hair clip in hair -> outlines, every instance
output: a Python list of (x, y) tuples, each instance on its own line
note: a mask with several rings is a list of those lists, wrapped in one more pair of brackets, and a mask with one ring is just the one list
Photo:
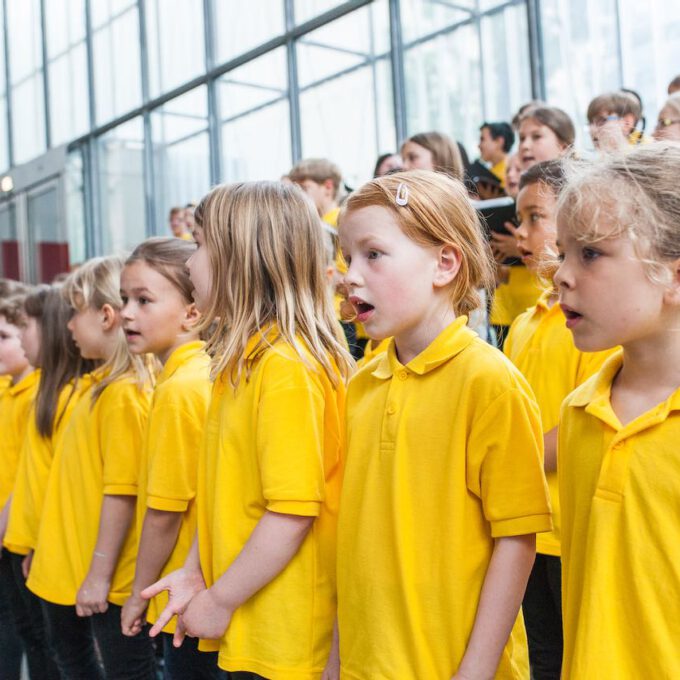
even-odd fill
[(397, 188), (395, 200), (397, 205), (402, 206), (406, 206), (408, 203), (409, 195), (408, 186), (404, 183), (400, 183)]

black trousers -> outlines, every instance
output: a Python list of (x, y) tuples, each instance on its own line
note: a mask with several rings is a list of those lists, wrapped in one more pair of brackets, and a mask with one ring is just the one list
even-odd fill
[(198, 639), (186, 636), (180, 648), (174, 647), (172, 643), (173, 635), (168, 633), (162, 633), (164, 667), (163, 674), (163, 680), (226, 680), (228, 674), (217, 666), (218, 652), (199, 652), (198, 647)]
[(537, 554), (528, 583), (522, 606), (528, 640), (531, 671), (533, 680), (559, 680), (561, 671), (563, 647), (561, 599), (561, 562), (559, 557)]
[(3, 548), (0, 557), (0, 680), (20, 680), (23, 645), (15, 623), (15, 613), (21, 609), (21, 602), (15, 582), (9, 552)]

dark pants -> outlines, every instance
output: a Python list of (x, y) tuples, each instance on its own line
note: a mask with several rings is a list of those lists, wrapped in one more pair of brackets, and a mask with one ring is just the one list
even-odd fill
[(24, 556), (9, 552), (9, 558), (12, 568), (15, 585), (20, 601), (20, 608), (14, 612), (16, 626), (26, 654), (28, 664), (29, 676), (31, 680), (59, 680), (59, 673), (57, 667), (47, 643), (45, 626), (40, 599), (26, 588), (22, 567)]
[(186, 636), (179, 649), (172, 645), (173, 634), (162, 633), (164, 667), (163, 680), (224, 680), (228, 675), (217, 666), (218, 652), (199, 652), (198, 647), (198, 639)]
[(153, 647), (146, 628), (135, 637), (127, 637), (122, 634), (120, 621), (121, 607), (109, 603), (108, 610), (102, 614), (96, 614), (90, 617), (78, 617), (74, 606), (58, 605), (41, 600), (47, 627), (48, 639), (53, 650), (63, 680), (155, 680), (155, 664)]
[(522, 606), (528, 640), (531, 671), (533, 680), (559, 680), (561, 670), (563, 646), (561, 604), (561, 562), (559, 557), (537, 554), (527, 587)]
[(226, 672), (226, 680), (268, 680), (262, 676), (250, 672), (244, 671), (237, 671), (233, 672)]
[(9, 552), (3, 548), (0, 557), (0, 680), (20, 680), (21, 674), (21, 664), (23, 652), (23, 646), (15, 624), (15, 612), (21, 610), (21, 599), (15, 584)]

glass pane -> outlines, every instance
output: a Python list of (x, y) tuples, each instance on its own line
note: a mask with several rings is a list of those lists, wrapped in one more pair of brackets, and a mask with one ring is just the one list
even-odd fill
[(69, 260), (69, 269), (87, 260), (86, 245), (87, 238), (86, 231), (84, 201), (84, 189), (83, 156), (80, 149), (76, 149), (68, 154), (64, 177), (65, 187), (66, 214)]
[(102, 232), (102, 252), (107, 254), (118, 253), (130, 250), (146, 237), (143, 156), (143, 124), (141, 118), (137, 118), (115, 128), (98, 139), (99, 149), (99, 172)]
[(215, 31), (216, 35), (216, 59), (218, 63), (222, 63), (259, 45), (285, 32), (284, 0), (251, 0), (237, 3), (232, 0), (213, 0), (215, 24), (219, 29)]
[(88, 89), (86, 43), (81, 42), (56, 59), (48, 65), (48, 69), (50, 88), (50, 107), (51, 141), (54, 146), (67, 142), (87, 132), (89, 125), (89, 114), (88, 99), (86, 95)]
[(123, 13), (128, 9), (137, 5), (137, 0), (94, 0), (90, 3), (92, 28), (96, 29), (105, 24), (110, 22), (115, 17)]
[(491, 122), (504, 120), (510, 122), (517, 109), (525, 102), (531, 100), (531, 82), (528, 32), (526, 7), (522, 5), (515, 5), (481, 19), (482, 53), (484, 76), (484, 120)]
[(7, 14), (10, 61), (10, 76), (12, 84), (16, 84), (30, 76), (42, 67), (42, 52), (40, 20), (40, 0), (23, 0), (19, 2), (7, 2)]
[(0, 204), (0, 274), (2, 277), (17, 280), (21, 278), (19, 250), (19, 246), (16, 225), (16, 213), (14, 200)]
[(577, 133), (577, 145), (593, 148), (589, 136), (584, 129), (587, 107), (591, 99), (598, 94), (620, 87), (615, 14), (615, 0), (605, 0), (595, 3), (584, 0), (541, 0), (541, 20), (547, 101), (563, 109), (573, 117)]
[(85, 11), (84, 0), (50, 0), (44, 3), (46, 35), (48, 60), (64, 53), (85, 39)]
[(149, 80), (150, 96), (154, 97), (175, 87), (191, 79), (205, 70), (204, 43), (203, 0), (186, 0), (170, 3), (163, 0), (146, 0), (146, 20), (149, 67)]
[(44, 97), (42, 71), (12, 88), (12, 107), (14, 163), (19, 164), (27, 161), (41, 154), (46, 148), (45, 134)]
[(364, 67), (304, 91), (300, 98), (303, 157), (326, 157), (339, 165), (346, 183), (354, 188), (371, 178), (376, 159), (381, 153), (395, 150), (395, 132), (391, 106), (392, 100), (389, 59), (383, 59), (371, 66)]
[(466, 9), (472, 10), (475, 6), (475, 0), (464, 0), (449, 4), (438, 0), (401, 0), (400, 7), (402, 31), (405, 44), (434, 32), (470, 19), (472, 13)]
[(630, 0), (619, 0), (624, 82), (625, 87), (636, 89), (643, 99), (647, 134), (651, 134), (658, 114), (667, 96), (667, 87), (669, 82), (680, 73), (680, 3), (668, 3), (656, 0), (641, 6)]
[(299, 85), (302, 87), (349, 68), (356, 67), (366, 63), (373, 57), (387, 54), (389, 50), (389, 19), (386, 2), (380, 1), (353, 12), (314, 31), (299, 39), (296, 43)]
[[(138, 12), (135, 5), (104, 24), (93, 33), (94, 68), (96, 97), (96, 122), (101, 123), (123, 114), (141, 104), (141, 81)], [(103, 3), (93, 3), (94, 6)]]
[(289, 107), (287, 98), (224, 123), (221, 128), (223, 157), (223, 182), (270, 179), (277, 180), (290, 169), (292, 162), (290, 139)]
[(155, 233), (166, 234), (168, 213), (171, 207), (185, 205), (190, 202), (197, 202), (210, 188), (210, 155), (207, 118), (207, 88), (200, 87), (166, 104), (152, 114), (152, 128), (156, 211)]
[(51, 182), (43, 188), (32, 190), (27, 196), (27, 219), (36, 271), (35, 281), (49, 283), (59, 274), (69, 271), (69, 246), (65, 233), (64, 227), (59, 219), (60, 212), (58, 204), (57, 182)]
[(222, 119), (228, 119), (263, 105), (287, 96), (287, 73), (285, 48), (278, 48), (265, 55), (227, 73), (217, 81), (220, 112)]
[(325, 12), (343, 3), (343, 0), (295, 0), (294, 8), (295, 18), (295, 23), (300, 24)]
[(404, 55), (407, 102), (407, 131), (409, 135), (432, 130), (438, 130), (463, 143), (472, 157), (478, 141), (478, 130), (483, 118), (480, 83), (480, 48), (475, 27), (470, 24), (406, 50)]
[(0, 99), (0, 168), (3, 170), (9, 168), (9, 161), (7, 141), (8, 140), (7, 119), (7, 100), (5, 96), (1, 96)]

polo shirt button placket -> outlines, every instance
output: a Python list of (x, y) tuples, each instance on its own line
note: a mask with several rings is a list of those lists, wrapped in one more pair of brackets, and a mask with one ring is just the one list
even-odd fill
[(403, 369), (399, 371), (397, 375), (400, 380), (405, 381), (408, 377), (408, 372), (404, 369)]

